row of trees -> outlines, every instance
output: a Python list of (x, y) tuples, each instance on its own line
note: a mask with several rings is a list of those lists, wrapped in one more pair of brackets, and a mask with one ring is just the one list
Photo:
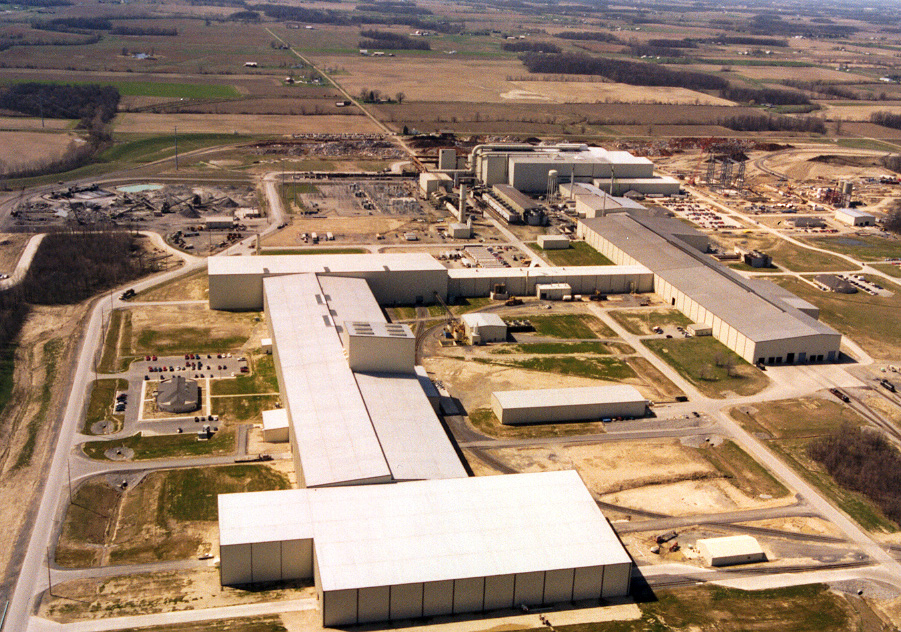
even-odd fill
[(433, 12), (426, 8), (418, 6), (414, 3), (410, 2), (399, 2), (383, 0), (378, 0), (369, 2), (357, 4), (355, 9), (362, 12), (385, 13), (403, 14), (412, 15), (431, 15)]
[(737, 131), (788, 131), (812, 133), (826, 133), (825, 121), (816, 117), (794, 117), (748, 114), (728, 117), (720, 120), (719, 125)]
[(375, 14), (357, 15), (344, 11), (312, 9), (302, 7), (271, 4), (248, 5), (248, 9), (258, 11), (275, 20), (301, 22), (312, 24), (356, 25), (363, 24), (404, 25), (414, 28), (454, 34), (462, 32), (464, 28), (464, 23), (439, 20), (422, 19), (423, 13), (419, 12), (413, 14), (390, 12), (384, 15)]
[(530, 52), (553, 53), (561, 53), (562, 51), (560, 47), (553, 43), (522, 40), (504, 42), (501, 46), (503, 50), (510, 52)]
[(856, 100), (860, 98), (856, 91), (836, 84), (823, 81), (808, 81), (793, 79), (787, 79), (782, 81), (783, 84), (790, 87), (815, 93), (821, 96), (833, 97), (843, 99)]
[(881, 435), (846, 423), (835, 432), (812, 441), (807, 448), (808, 455), (823, 466), (841, 486), (863, 494), (875, 503), (894, 522), (901, 524), (901, 454)]
[(589, 41), (609, 43), (624, 43), (619, 38), (610, 33), (601, 31), (597, 32), (575, 31), (576, 32), (567, 31), (556, 33), (556, 37), (563, 39), (572, 40)]
[(719, 91), (722, 97), (736, 102), (756, 104), (789, 105), (810, 105), (810, 99), (803, 93), (773, 88), (753, 88), (729, 85)]
[(63, 85), (29, 82), (9, 85), (0, 91), (0, 108), (34, 117), (81, 119), (82, 128), (92, 129), (97, 126), (108, 123), (116, 114), (120, 98), (118, 90), (112, 86), (88, 85)]
[(891, 232), (897, 235), (901, 235), (901, 207), (897, 206), (886, 213), (883, 222), (883, 228), (887, 231)]
[(429, 42), (422, 38), (416, 39), (406, 35), (386, 31), (374, 30), (363, 30), (360, 36), (364, 38), (359, 42), (359, 46), (366, 49), (371, 48), (379, 48), (391, 50), (432, 50)]
[(596, 57), (577, 53), (547, 54), (533, 53), (520, 56), (528, 71), (535, 73), (597, 75), (606, 77), (612, 81), (634, 85), (682, 87), (699, 90), (723, 90), (729, 87), (728, 82), (723, 78), (703, 73), (673, 70), (661, 65), (655, 64)]
[(879, 111), (871, 114), (870, 118), (870, 122), (878, 125), (895, 129), (901, 129), (901, 114), (896, 114), (886, 111)]
[[(360, 92), (359, 99), (364, 103), (373, 103), (392, 102), (391, 97), (382, 94), (380, 90), (367, 88), (363, 87)], [(402, 92), (397, 92), (394, 97), (393, 101), (401, 105), (407, 96)]]
[(114, 27), (108, 18), (92, 17), (67, 17), (31, 23), (32, 28), (40, 30), (63, 32), (70, 32), (81, 33), (93, 31), (109, 31)]
[(122, 26), (118, 26), (111, 29), (111, 34), (115, 35), (134, 36), (177, 36), (178, 32), (176, 28), (154, 27)]

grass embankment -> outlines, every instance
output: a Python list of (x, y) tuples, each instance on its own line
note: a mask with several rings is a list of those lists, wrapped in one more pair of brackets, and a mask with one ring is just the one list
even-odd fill
[(150, 301), (161, 302), (170, 301), (203, 300), (208, 298), (208, 274), (206, 269), (202, 269), (195, 272), (153, 286), (136, 294), (130, 302)]
[(645, 310), (611, 310), (608, 314), (630, 333), (637, 335), (650, 335), (654, 333), (651, 329), (655, 326), (666, 327), (687, 326), (693, 321), (680, 312), (673, 309), (649, 309)]
[(711, 336), (699, 337), (643, 340), (643, 344), (671, 366), (708, 397), (724, 398), (729, 392), (741, 395), (750, 395), (760, 392), (769, 384), (769, 379), (759, 370), (747, 363), (739, 356)]
[(602, 422), (588, 422), (557, 424), (539, 424), (523, 426), (509, 426), (501, 424), (494, 413), (490, 408), (482, 408), (469, 412), (469, 421), (474, 428), (486, 435), (499, 438), (534, 438), (559, 437), (604, 433), (606, 428)]
[(728, 440), (715, 447), (708, 447), (699, 449), (699, 453), (729, 480), (731, 484), (752, 498), (762, 495), (767, 495), (777, 498), (786, 496), (791, 492), (765, 468), (734, 442)]
[(873, 296), (860, 292), (848, 295), (821, 291), (795, 279), (784, 277), (777, 277), (772, 280), (820, 308), (820, 320), (850, 337), (874, 358), (884, 360), (894, 360), (901, 351), (901, 327), (897, 326), (901, 318), (901, 288), (886, 287), (895, 292), (892, 297)]
[(536, 243), (530, 243), (526, 245), (538, 254), (557, 266), (602, 266), (615, 265), (611, 260), (583, 241), (571, 241), (569, 249), (543, 249)]
[(745, 591), (707, 584), (703, 586), (656, 591), (653, 595), (647, 589), (637, 596), (642, 616), (639, 620), (569, 625), (555, 625), (554, 629), (560, 632), (667, 632), (673, 630), (695, 630), (704, 632), (718, 630), (752, 630), (756, 632), (845, 632), (858, 629), (857, 624), (860, 617), (848, 602), (848, 598), (831, 591), (827, 585), (818, 584), (754, 591)]
[(280, 489), (287, 489), (290, 484), (284, 475), (266, 466), (254, 465), (233, 465), (223, 467), (197, 468), (151, 473), (134, 487), (123, 490), (111, 486), (104, 480), (91, 480), (76, 491), (66, 515), (56, 556), (57, 563), (64, 566), (77, 567), (123, 563), (127, 564), (186, 559), (196, 555), (200, 546), (211, 545), (206, 534), (217, 519), (217, 494)]
[(592, 342), (584, 341), (569, 343), (565, 342), (555, 343), (530, 343), (507, 345), (490, 350), (495, 354), (527, 354), (531, 355), (560, 354), (591, 354), (606, 355), (612, 352), (627, 353), (635, 353), (629, 346), (623, 343), (607, 342)]
[[(97, 156), (96, 162), (109, 168), (130, 163), (146, 163), (174, 157), (176, 150), (176, 140), (173, 134), (131, 137), (124, 135), (120, 136), (121, 140), (114, 145)], [(251, 141), (253, 137), (229, 134), (193, 133), (191, 134), (180, 134), (177, 139), (179, 156), (186, 153), (196, 150)]]
[(112, 312), (110, 318), (99, 362), (96, 371), (103, 373), (114, 373), (126, 370), (132, 352), (130, 343), (131, 337), (131, 313), (127, 310), (117, 309)]
[(135, 350), (139, 356), (151, 353), (159, 355), (181, 355), (185, 353), (196, 353), (211, 354), (239, 348), (247, 341), (246, 336), (234, 335), (224, 335), (220, 333), (215, 333), (208, 328), (185, 327), (162, 330), (155, 330), (149, 329), (141, 331), (136, 338)]
[(304, 255), (345, 254), (364, 254), (369, 252), (367, 249), (350, 247), (344, 248), (337, 247), (333, 248), (329, 247), (321, 248), (300, 248), (294, 249), (290, 248), (270, 249), (266, 249), (262, 251), (261, 255)]
[(883, 515), (881, 511), (861, 494), (841, 488), (822, 466), (809, 457), (807, 450), (808, 443), (817, 438), (834, 432), (845, 424), (862, 425), (866, 422), (851, 408), (836, 401), (817, 398), (794, 399), (755, 404), (753, 407), (743, 407), (731, 410), (729, 414), (745, 428), (760, 437), (800, 474), (815, 486), (867, 530), (893, 532), (899, 528)]
[(64, 341), (58, 337), (44, 343), (42, 356), (46, 372), (39, 391), (39, 408), (37, 412), (29, 421), (27, 425), (27, 438), (21, 449), (14, 465), (15, 470), (29, 465), (33, 456), (39, 430), (41, 426), (49, 423), (50, 405), (53, 394), (52, 390), (57, 376), (59, 360), (65, 346)]
[(618, 381), (636, 377), (634, 370), (625, 362), (617, 358), (605, 357), (544, 356), (525, 359), (514, 359), (499, 361), (489, 361), (492, 364), (537, 371), (599, 380)]
[(126, 438), (110, 441), (93, 441), (84, 443), (82, 449), (88, 458), (106, 460), (105, 454), (108, 450), (120, 448), (133, 450), (133, 460), (149, 460), (193, 456), (221, 456), (235, 453), (235, 432), (229, 428), (221, 429), (209, 440), (199, 441), (190, 426), (184, 434), (158, 436), (144, 436), (140, 433)]
[[(124, 415), (114, 412), (116, 391), (125, 391), (128, 386), (127, 381), (122, 379), (102, 379), (94, 382), (82, 431), (83, 434), (92, 435), (91, 427), (99, 421), (109, 420), (115, 423), (111, 432), (118, 432), (124, 421)], [(137, 402), (130, 402), (129, 405), (137, 405)]]

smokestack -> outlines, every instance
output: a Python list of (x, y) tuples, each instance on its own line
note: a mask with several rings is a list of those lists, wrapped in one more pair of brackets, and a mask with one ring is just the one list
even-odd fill
[(458, 213), (458, 220), (460, 223), (464, 223), (466, 219), (466, 214), (465, 210), (466, 206), (466, 186), (462, 183), (459, 188), (460, 192), (459, 206)]

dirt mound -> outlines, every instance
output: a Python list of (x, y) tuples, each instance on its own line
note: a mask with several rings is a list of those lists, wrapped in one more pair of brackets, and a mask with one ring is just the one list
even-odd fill
[(810, 158), (808, 162), (820, 163), (837, 166), (852, 167), (868, 167), (881, 166), (880, 158), (868, 156), (838, 155), (825, 154)]

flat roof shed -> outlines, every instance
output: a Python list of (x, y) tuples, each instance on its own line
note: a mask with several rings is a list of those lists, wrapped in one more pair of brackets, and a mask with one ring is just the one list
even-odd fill
[(503, 425), (522, 425), (544, 423), (560, 423), (602, 419), (612, 417), (640, 417), (646, 414), (648, 402), (637, 389), (628, 385), (605, 386), (493, 392), (491, 400), (492, 410)]

